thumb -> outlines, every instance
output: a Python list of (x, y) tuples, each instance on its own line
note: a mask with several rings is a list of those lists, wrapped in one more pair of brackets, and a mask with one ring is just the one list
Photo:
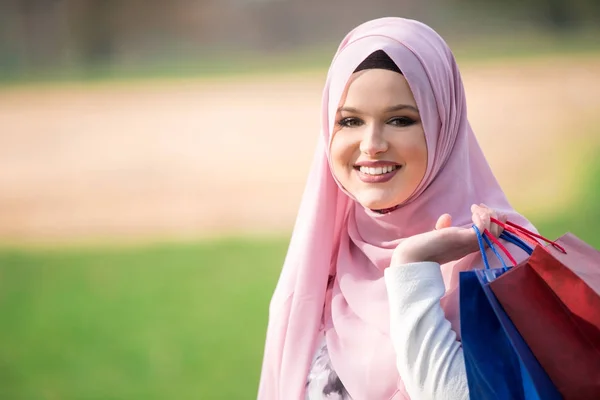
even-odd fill
[(443, 214), (443, 215), (439, 217), (436, 223), (435, 228), (437, 230), (448, 228), (452, 226), (452, 219), (451, 215), (447, 214)]

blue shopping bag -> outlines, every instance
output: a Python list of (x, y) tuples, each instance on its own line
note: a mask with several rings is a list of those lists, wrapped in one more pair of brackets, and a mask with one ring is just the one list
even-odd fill
[[(509, 270), (501, 256), (488, 238), (480, 233), (476, 226), (472, 226), (477, 233), (485, 269), (460, 272), (459, 290), (462, 345), (466, 368), (470, 398), (480, 400), (547, 400), (562, 399), (560, 394), (505, 313), (489, 287), (489, 283)], [(491, 269), (485, 252), (484, 240), (502, 262), (503, 268)], [(517, 237), (505, 231), (500, 238), (516, 245), (529, 253), (532, 249)]]

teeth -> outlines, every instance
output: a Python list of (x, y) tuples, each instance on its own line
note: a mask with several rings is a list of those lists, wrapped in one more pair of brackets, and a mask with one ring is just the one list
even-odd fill
[(397, 168), (396, 166), (391, 166), (379, 167), (375, 168), (362, 166), (360, 168), (360, 172), (371, 175), (380, 175), (391, 172)]

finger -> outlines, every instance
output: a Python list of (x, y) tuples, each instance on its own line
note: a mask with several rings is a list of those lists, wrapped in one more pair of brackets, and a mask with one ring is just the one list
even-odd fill
[[(490, 231), (495, 237), (499, 237), (503, 231), (504, 229), (501, 225), (494, 223), (493, 224), (490, 220), (490, 224), (491, 228)], [(491, 212), (490, 216), (503, 223), (505, 223), (508, 219), (507, 215), (498, 213), (496, 210), (490, 210)]]
[(489, 228), (488, 228), (490, 232), (493, 236), (498, 237), (500, 233), (498, 224), (492, 223), (491, 218), (498, 219), (498, 215), (496, 211), (492, 209), (487, 209), (487, 214), (490, 220), (489, 223)]
[[(492, 217), (496, 217), (496, 211), (484, 204), (485, 203), (480, 203), (479, 207), (484, 219), (487, 220), (491, 218)], [(489, 230), (490, 226), (487, 227)], [(490, 220), (490, 224), (491, 226), (491, 221)]]
[(478, 228), (482, 229), (485, 218), (485, 209), (479, 205), (475, 204), (471, 206), (471, 211), (473, 215), (473, 219), (476, 215), (477, 217), (477, 223), (475, 219), (472, 220)]
[[(490, 233), (496, 237), (500, 236), (504, 229), (503, 227), (495, 223), (492, 223), (490, 219), (489, 225), (489, 229)], [(492, 217), (498, 220), (503, 223), (507, 223), (508, 218), (506, 214), (501, 214), (494, 210), (490, 209), (489, 209), (488, 213), (489, 217)]]
[(480, 208), (480, 210), (474, 215), (477, 215), (478, 223), (477, 225), (480, 230), (482, 233), (486, 230), (490, 231), (491, 227), (491, 218), (490, 220), (491, 215), (490, 212), (482, 208)]
[[(501, 226), (497, 224), (493, 224), (494, 230), (494, 236), (499, 237), (502, 233), (504, 231), (504, 227)], [(507, 222), (508, 218), (506, 214), (498, 214), (495, 218), (499, 220), (503, 224)]]
[(437, 230), (444, 229), (452, 226), (452, 217), (448, 214), (443, 214), (443, 215), (439, 217), (436, 223), (435, 228)]
[(483, 232), (484, 226), (484, 221), (482, 217), (482, 213), (477, 209), (474, 209), (474, 211), (472, 215), (472, 220), (473, 222), (481, 232)]
[(481, 214), (482, 226), (482, 233), (487, 230), (488, 231), (492, 230), (491, 225), (490, 215), (486, 213), (482, 215)]

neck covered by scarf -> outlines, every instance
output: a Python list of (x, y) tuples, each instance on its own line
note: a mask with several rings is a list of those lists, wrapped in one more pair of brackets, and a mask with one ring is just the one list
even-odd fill
[[(362, 24), (347, 35), (340, 45), (331, 64), (323, 93), (321, 133), (285, 262), (269, 308), (269, 320), (259, 392), (259, 400), (301, 399), (310, 363), (315, 350), (319, 330), (324, 322), (327, 345), (333, 366), (353, 399), (408, 399), (395, 365), (395, 354), (390, 340), (388, 301), (382, 273), (389, 265), (393, 250), (405, 238), (433, 229), (438, 217), (446, 212), (452, 215), (455, 226), (471, 226), (470, 205), (482, 203), (508, 216), (510, 220), (533, 230), (529, 222), (513, 210), (496, 180), (479, 146), (468, 121), (464, 89), (456, 61), (443, 39), (429, 27), (419, 22), (400, 18), (382, 18)], [(332, 174), (329, 162), (329, 148), (337, 109), (351, 74), (373, 53), (379, 50), (385, 52), (406, 78), (415, 98), (423, 123), (429, 157), (424, 179), (410, 198), (404, 203), (389, 210), (374, 211), (363, 208), (338, 183)], [(460, 339), (458, 313), (458, 271), (483, 267), (479, 255), (472, 255), (441, 266), (447, 291), (441, 302), (447, 318)], [(330, 296), (325, 296), (329, 276), (335, 276)]]

